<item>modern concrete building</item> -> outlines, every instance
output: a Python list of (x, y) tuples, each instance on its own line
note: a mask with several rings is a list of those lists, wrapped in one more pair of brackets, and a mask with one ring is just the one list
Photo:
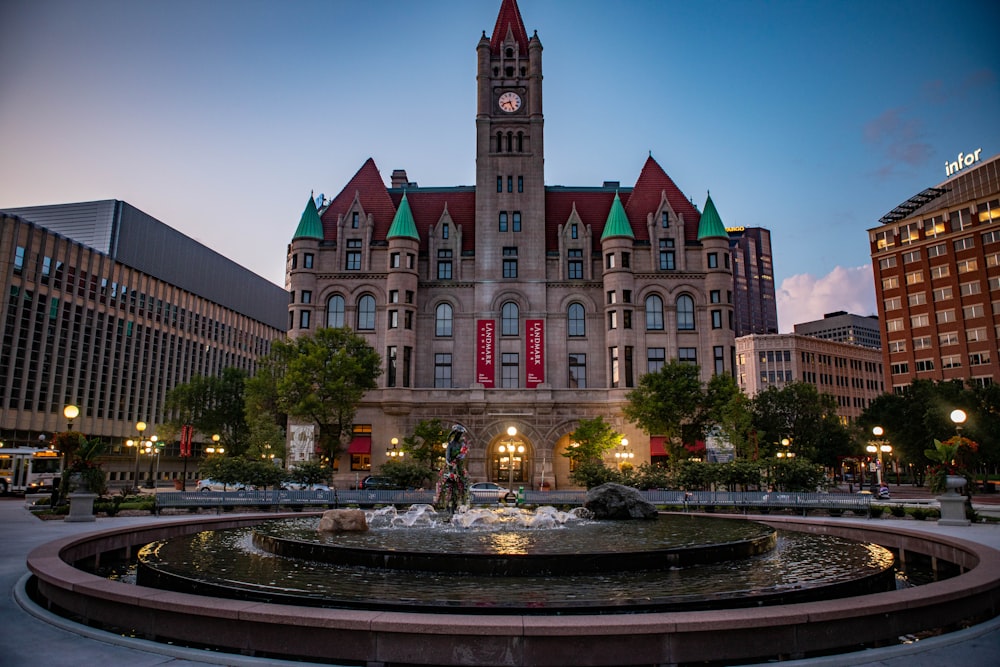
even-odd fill
[[(641, 375), (675, 358), (700, 365), (703, 378), (734, 371), (733, 284), (728, 235), (710, 197), (701, 213), (650, 155), (632, 187), (611, 181), (592, 188), (545, 185), (542, 44), (537, 34), (528, 37), (516, 1), (503, 0), (491, 37), (484, 34), (476, 45), (476, 133), (474, 186), (420, 187), (402, 170), (393, 170), (389, 188), (369, 159), (332, 200), (317, 203), (310, 197), (288, 249), (286, 287), (292, 295), (290, 337), (307, 334), (319, 326), (350, 326), (385, 357), (379, 389), (368, 394), (355, 417), (356, 437), (337, 465), (337, 479), (351, 482), (385, 460), (383, 453), (391, 438), (407, 436), (419, 421), (432, 418), (466, 426), (472, 443), (468, 461), (472, 478), (529, 485), (568, 483), (569, 461), (561, 456), (581, 418), (603, 417), (627, 437), (636, 465), (657, 454), (657, 441), (624, 421), (620, 408)], [(310, 427), (291, 426), (291, 459), (312, 457), (315, 439)], [(498, 448), (508, 443), (525, 447), (512, 460)]]
[(778, 333), (778, 324), (770, 230), (758, 227), (726, 228), (730, 241), (734, 279), (734, 297), (735, 333), (737, 337), (755, 333), (762, 334)]
[(850, 314), (844, 311), (838, 311), (825, 314), (823, 319), (798, 324), (794, 324), (794, 333), (811, 336), (829, 340), (854, 344), (881, 350), (881, 342), (879, 328), (879, 319), (875, 316), (865, 316)]
[[(72, 427), (92, 437), (104, 438), (118, 457), (105, 466), (112, 482), (129, 482), (135, 473), (124, 441), (139, 437), (134, 428), (138, 420), (148, 423), (147, 439), (163, 421), (163, 403), (167, 391), (197, 375), (213, 376), (230, 366), (254, 373), (256, 359), (270, 350), (271, 342), (284, 334), (288, 299), (286, 291), (122, 201), (106, 201), (12, 209), (0, 214), (0, 280), (3, 297), (4, 328), (0, 351), (0, 440), (10, 444), (40, 444), (54, 432), (67, 428), (62, 408), (71, 403), (81, 410)], [(168, 444), (160, 470), (161, 479), (174, 471), (166, 462), (178, 454), (176, 442)]]
[(1000, 337), (1000, 155), (979, 162), (981, 151), (976, 151), (961, 162), (949, 165), (950, 178), (911, 197), (881, 218), (878, 226), (869, 229), (887, 385), (898, 391), (916, 379), (959, 380), (982, 385), (994, 383), (1000, 375), (998, 344)]
[(839, 416), (846, 423), (857, 418), (875, 398), (884, 392), (882, 358), (879, 350), (853, 344), (794, 334), (755, 335), (736, 338), (738, 386), (748, 395), (752, 396), (772, 386), (782, 387), (793, 382), (805, 382), (815, 385), (819, 392), (833, 396), (837, 402)]

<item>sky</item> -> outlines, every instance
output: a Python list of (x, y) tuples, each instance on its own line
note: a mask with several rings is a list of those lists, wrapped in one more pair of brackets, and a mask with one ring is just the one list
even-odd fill
[[(118, 198), (125, 201), (282, 286), (285, 251), (311, 192), (335, 196), (370, 156), (388, 184), (392, 170), (401, 168), (422, 187), (475, 184), (476, 44), (494, 26), (501, 0), (85, 0), (3, 0), (0, 4), (0, 208)], [(923, 1), (866, 0), (518, 0), (526, 28), (543, 42), (546, 185), (597, 186), (608, 180), (632, 185), (650, 153), (699, 208), (709, 191), (726, 227), (761, 226), (771, 230), (780, 331), (839, 309), (864, 315), (876, 312), (867, 230), (898, 203), (946, 179), (945, 162), (980, 148), (984, 159), (1000, 153), (1000, 4), (994, 0)]]

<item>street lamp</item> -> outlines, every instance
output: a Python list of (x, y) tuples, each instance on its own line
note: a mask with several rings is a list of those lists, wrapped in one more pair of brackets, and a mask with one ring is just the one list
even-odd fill
[(615, 451), (614, 455), (617, 461), (619, 468), (625, 463), (634, 457), (634, 452), (628, 451), (628, 446), (629, 442), (628, 439), (623, 437), (621, 440), (621, 450)]
[(158, 436), (152, 435), (150, 439), (145, 444), (146, 453), (150, 456), (149, 470), (147, 479), (145, 485), (146, 488), (155, 488), (153, 477), (154, 475), (154, 459), (158, 453), (158, 450), (156, 444), (158, 440)]
[(390, 439), (391, 448), (387, 448), (386, 453), (387, 457), (395, 459), (397, 457), (402, 458), (405, 453), (397, 448), (398, 442), (398, 438), (394, 437)]
[(506, 452), (508, 456), (509, 480), (509, 490), (513, 491), (514, 461), (514, 453), (524, 454), (525, 449), (522, 444), (515, 445), (515, 438), (517, 434), (517, 428), (511, 425), (507, 430), (509, 438), (506, 445), (501, 443), (498, 447), (498, 451), (502, 454)]
[(877, 425), (872, 428), (872, 432), (877, 440), (867, 445), (866, 450), (871, 454), (877, 454), (876, 475), (876, 482), (879, 489), (883, 486), (883, 459), (884, 455), (892, 453), (892, 446), (881, 439), (885, 432), (882, 427)]
[(949, 415), (951, 420), (955, 425), (956, 431), (958, 435), (960, 435), (961, 429), (967, 418), (966, 414), (963, 410), (959, 409), (955, 409)]
[(792, 440), (786, 437), (781, 439), (780, 444), (786, 449), (780, 450), (776, 453), (776, 458), (794, 458), (797, 454), (791, 450)]
[(72, 431), (73, 427), (73, 420), (79, 415), (80, 411), (77, 406), (70, 404), (65, 406), (63, 412), (64, 416), (67, 420), (67, 431)]
[(143, 432), (147, 429), (147, 423), (140, 421), (134, 426), (139, 434), (139, 438), (134, 441), (130, 440), (125, 444), (128, 446), (135, 446), (136, 450), (134, 475), (133, 478), (133, 486), (138, 490), (139, 460), (142, 437)]
[(205, 453), (210, 455), (217, 453), (222, 455), (225, 451), (223, 447), (217, 446), (221, 438), (218, 434), (214, 434), (211, 438), (212, 442), (212, 445), (205, 448)]

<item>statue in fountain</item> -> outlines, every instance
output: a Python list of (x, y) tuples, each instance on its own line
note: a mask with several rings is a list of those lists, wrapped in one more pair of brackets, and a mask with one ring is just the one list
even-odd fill
[(450, 432), (445, 451), (445, 465), (440, 471), (436, 487), (435, 506), (447, 510), (453, 515), (459, 506), (468, 504), (469, 482), (465, 461), (468, 450), (467, 430), (461, 425), (455, 425)]

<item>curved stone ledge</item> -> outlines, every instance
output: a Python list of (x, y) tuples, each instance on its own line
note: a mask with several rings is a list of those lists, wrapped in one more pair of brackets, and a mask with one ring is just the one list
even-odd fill
[(952, 579), (915, 588), (845, 599), (750, 609), (609, 615), (545, 616), (432, 614), (328, 609), (217, 599), (134, 586), (103, 579), (74, 568), (73, 562), (97, 559), (105, 552), (129, 553), (143, 543), (212, 528), (242, 527), (264, 520), (259, 515), (197, 519), (102, 531), (52, 542), (32, 550), (27, 562), (47, 603), (76, 615), (88, 624), (130, 629), (139, 637), (213, 646), (245, 654), (374, 664), (551, 665), (579, 664), (602, 665), (651, 664), (758, 659), (850, 650), (862, 644), (891, 643), (900, 635), (951, 625), (972, 617), (992, 617), (1000, 613), (1000, 551), (959, 539), (894, 526), (889, 522), (852, 523), (818, 519), (751, 517), (773, 526), (871, 541), (905, 551), (926, 554), (954, 562), (969, 571)]

